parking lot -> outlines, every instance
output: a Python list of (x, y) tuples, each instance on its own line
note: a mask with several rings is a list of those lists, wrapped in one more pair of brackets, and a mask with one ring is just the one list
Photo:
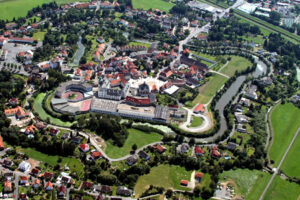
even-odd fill
[(16, 55), (21, 52), (25, 52), (29, 50), (34, 51), (36, 47), (30, 45), (22, 44), (7, 43), (5, 44), (4, 44), (2, 48), (3, 50), (7, 50), (8, 52), (7, 56), (4, 62), (8, 63), (19, 64), (16, 59)]

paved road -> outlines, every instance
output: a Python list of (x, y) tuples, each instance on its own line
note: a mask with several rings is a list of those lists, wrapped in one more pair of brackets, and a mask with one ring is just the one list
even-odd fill
[(275, 177), (278, 173), (278, 172), (286, 157), (289, 151), (298, 135), (298, 134), (300, 131), (300, 127), (299, 127), (291, 142), (288, 147), (283, 156), (279, 164), (271, 178), (263, 192), (260, 197), (259, 200), (263, 200), (265, 194), (268, 190)]

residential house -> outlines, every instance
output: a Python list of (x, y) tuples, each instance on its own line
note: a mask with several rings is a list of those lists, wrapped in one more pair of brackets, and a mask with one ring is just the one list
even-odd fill
[(237, 131), (241, 133), (246, 133), (247, 132), (246, 128), (243, 128), (245, 127), (241, 124), (238, 124), (237, 127)]
[(14, 163), (13, 162), (9, 157), (2, 159), (1, 162), (2, 166), (8, 168), (12, 167)]
[(242, 123), (248, 123), (248, 119), (247, 116), (243, 115), (242, 113), (236, 112), (235, 115), (235, 119), (236, 117), (237, 122), (241, 124)]
[(228, 142), (227, 147), (227, 149), (231, 150), (235, 150), (239, 145), (235, 143), (231, 142)]
[(34, 189), (37, 189), (41, 187), (41, 183), (40, 179), (36, 178), (34, 181), (33, 185), (32, 185)]
[(205, 152), (204, 151), (200, 146), (195, 146), (194, 152), (196, 156), (203, 156)]
[(180, 145), (180, 152), (183, 153), (187, 153), (189, 151), (190, 147), (187, 143), (184, 143)]
[(148, 155), (145, 151), (142, 150), (138, 152), (139, 157), (142, 159), (146, 160), (146, 161), (150, 159), (149, 153)]
[(45, 188), (46, 191), (52, 191), (53, 189), (53, 185), (50, 181), (46, 183)]
[(1, 134), (0, 136), (0, 151), (4, 150), (5, 148), (3, 142)]
[(18, 103), (18, 98), (13, 98), (9, 99), (9, 100), (8, 104), (12, 106), (16, 106)]
[(180, 183), (180, 185), (187, 187), (189, 183), (189, 181), (187, 180), (181, 180)]
[(93, 183), (92, 182), (84, 181), (83, 183), (83, 187), (85, 190), (89, 190), (93, 188)]
[(4, 111), (6, 116), (8, 117), (12, 116), (16, 116), (16, 118), (20, 120), (29, 116), (29, 115), (27, 112), (26, 114), (22, 107), (18, 106), (16, 108), (8, 109), (7, 109)]
[(51, 180), (53, 176), (53, 173), (47, 172), (45, 172), (44, 175), (45, 180)]
[(90, 144), (84, 143), (86, 144), (81, 144), (80, 146), (80, 150), (85, 153), (89, 151), (90, 150), (89, 145)]
[(135, 155), (134, 155), (130, 156), (130, 157), (126, 159), (126, 163), (130, 166), (134, 165), (138, 160), (137, 156)]
[(26, 172), (30, 170), (31, 166), (31, 164), (25, 161), (22, 161), (19, 166), (18, 169), (23, 172)]
[(201, 113), (202, 115), (205, 111), (205, 107), (204, 104), (197, 104), (197, 105), (194, 110), (193, 112), (197, 114)]
[(71, 138), (71, 142), (76, 144), (80, 144), (82, 140), (80, 140), (82, 139), (76, 136)]
[(117, 189), (116, 195), (117, 193), (117, 195), (126, 196), (131, 196), (132, 194), (132, 190), (129, 189), (124, 186), (119, 186)]
[(61, 185), (58, 189), (57, 193), (57, 197), (60, 199), (64, 199), (64, 198), (66, 194), (66, 187), (63, 185)]
[(64, 133), (63, 134), (61, 138), (64, 140), (69, 138), (70, 137), (70, 133), (66, 132)]
[(18, 200), (28, 200), (27, 195), (24, 193), (20, 193), (22, 194), (19, 194)]
[(197, 182), (201, 182), (203, 175), (204, 174), (200, 172), (196, 172), (195, 177), (195, 179)]
[(163, 153), (166, 151), (166, 148), (163, 146), (159, 144), (157, 145), (156, 145), (155, 149), (160, 153), (162, 154)]
[(211, 154), (213, 158), (217, 158), (221, 157), (221, 155), (219, 151), (218, 152), (218, 147), (217, 146), (213, 146), (211, 153)]
[(40, 170), (37, 168), (33, 168), (30, 173), (32, 175), (36, 177), (40, 174)]
[(30, 125), (28, 126), (27, 126), (25, 130), (25, 134), (29, 135), (30, 134), (34, 134), (37, 129), (34, 125)]
[(95, 160), (99, 159), (103, 157), (102, 153), (98, 151), (94, 151), (92, 152), (91, 153), (91, 157), (94, 161)]
[(28, 186), (29, 184), (28, 180), (28, 176), (20, 176), (19, 183), (21, 185), (23, 185)]
[(9, 180), (7, 180), (4, 182), (4, 186), (3, 191), (5, 193), (11, 193), (13, 191), (12, 184)]
[(257, 90), (257, 86), (255, 85), (251, 85), (247, 91), (246, 91), (245, 95), (247, 98), (256, 100), (258, 97), (256, 92)]
[(50, 128), (50, 135), (55, 136), (57, 136), (58, 135), (60, 131), (59, 130), (54, 128)]

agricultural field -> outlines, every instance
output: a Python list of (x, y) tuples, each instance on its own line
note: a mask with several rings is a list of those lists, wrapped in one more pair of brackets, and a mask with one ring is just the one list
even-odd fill
[(191, 177), (192, 171), (188, 171), (183, 167), (178, 166), (174, 165), (167, 165), (163, 164), (165, 165), (161, 165), (152, 168), (149, 174), (144, 175), (140, 177), (139, 178), (136, 185), (134, 189), (137, 197), (141, 195), (150, 185), (161, 187), (163, 187), (166, 189), (171, 188), (183, 190), (186, 190), (187, 188), (180, 186), (180, 181), (183, 179), (190, 181)]
[(133, 7), (137, 9), (140, 8), (145, 9), (143, 10), (154, 9), (152, 10), (157, 9), (167, 12), (175, 5), (171, 3), (163, 0), (154, 0), (150, 1), (146, 0), (132, 0)]
[(193, 121), (192, 122), (189, 126), (190, 127), (197, 127), (202, 126), (200, 125), (204, 122), (203, 121), (202, 117), (193, 117)]
[(221, 75), (213, 73), (209, 80), (206, 84), (202, 85), (199, 89), (199, 95), (193, 100), (192, 105), (196, 105), (198, 103), (205, 104), (209, 102), (210, 100), (216, 93), (225, 83), (227, 80), (227, 78)]
[[(53, 0), (37, 0), (39, 1), (33, 0), (0, 0), (0, 19), (2, 19), (7, 20), (5, 19), (11, 20), (15, 17), (16, 18), (20, 17), (24, 17), (28, 14), (26, 13), (33, 8), (43, 4), (53, 2)], [(74, 2), (77, 0), (56, 0), (56, 1), (60, 6), (60, 4), (64, 4), (72, 2)], [(89, 1), (87, 0), (80, 0), (83, 1)]]
[(230, 55), (231, 59), (228, 63), (220, 72), (229, 76), (233, 76), (234, 75), (236, 71), (242, 71), (246, 69), (248, 68), (246, 67), (250, 67), (252, 66), (251, 62), (247, 59), (239, 56), (231, 56)]
[[(244, 169), (238, 169), (236, 170), (224, 171), (220, 176), (220, 181), (223, 182), (232, 181), (234, 186), (235, 192), (235, 193), (244, 197), (246, 197), (246, 199), (257, 199), (257, 198), (261, 193), (266, 185), (271, 176), (270, 174), (262, 172), (263, 171)], [(253, 197), (253, 193), (257, 195), (257, 196)]]
[(300, 186), (295, 183), (284, 180), (281, 177), (277, 176), (276, 176), (269, 188), (264, 197), (264, 200), (281, 200), (285, 199), (294, 200), (299, 199), (300, 191)]
[(161, 140), (163, 136), (157, 133), (152, 132), (150, 133), (146, 133), (136, 129), (128, 129), (129, 134), (127, 139), (124, 144), (123, 147), (119, 147), (112, 144), (110, 140), (106, 142), (106, 147), (105, 152), (109, 157), (113, 158), (117, 158), (125, 156), (129, 154), (131, 150), (133, 144), (136, 144), (138, 149), (148, 144), (159, 141)]
[(300, 135), (299, 133), (293, 145), (287, 155), (281, 167), (281, 169), (286, 175), (294, 177), (300, 178), (300, 171), (299, 160), (294, 158), (300, 158)]
[(285, 104), (281, 104), (276, 107), (273, 111), (271, 117), (271, 121), (274, 133), (273, 143), (270, 150), (269, 155), (270, 155), (270, 159), (274, 161), (274, 167), (276, 167), (279, 163), (283, 155), (291, 141), (296, 131), (300, 125), (300, 121), (294, 119), (299, 119), (300, 117), (300, 109), (296, 107), (291, 103), (287, 103)]
[(43, 108), (42, 106), (42, 102), (46, 95), (46, 93), (40, 93), (36, 98), (34, 102), (33, 109), (37, 114), (38, 112), (39, 117), (44, 121), (46, 121), (48, 117), (49, 119), (51, 124), (57, 125), (60, 126), (70, 127), (73, 124), (70, 122), (65, 122), (57, 118), (55, 118), (48, 114), (46, 112)]

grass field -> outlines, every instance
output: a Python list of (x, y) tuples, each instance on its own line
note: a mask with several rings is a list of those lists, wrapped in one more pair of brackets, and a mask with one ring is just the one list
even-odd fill
[(236, 71), (241, 71), (245, 70), (249, 65), (250, 67), (252, 66), (251, 62), (247, 59), (239, 56), (231, 56), (230, 55), (231, 59), (227, 65), (227, 66), (223, 68), (220, 72), (229, 76), (233, 76), (234, 75)]
[(300, 169), (299, 160), (294, 158), (300, 158), (300, 136), (299, 133), (292, 147), (288, 153), (281, 167), (281, 169), (286, 175), (294, 177), (300, 178)]
[(274, 162), (274, 166), (276, 167), (279, 163), (283, 155), (291, 141), (296, 131), (300, 125), (300, 120), (296, 120), (300, 118), (300, 109), (296, 107), (291, 103), (287, 103), (283, 105), (282, 104), (278, 105), (273, 111), (271, 117), (271, 121), (274, 133), (273, 143), (271, 148), (270, 151), (270, 159), (275, 161)]
[(193, 100), (192, 105), (196, 105), (198, 103), (205, 104), (209, 102), (210, 100), (223, 85), (227, 80), (227, 78), (221, 75), (217, 74), (213, 74), (208, 82), (199, 88), (199, 95)]
[[(261, 171), (256, 170), (242, 169), (238, 169), (236, 170), (224, 171), (220, 176), (220, 181), (224, 181), (225, 182), (231, 180), (234, 182), (235, 188), (235, 193), (236, 193), (245, 197), (249, 196), (247, 195), (252, 195), (253, 191), (256, 193), (259, 191), (264, 189), (264, 187), (271, 176), (268, 174)], [(264, 184), (260, 184), (261, 182), (266, 183)], [(223, 178), (226, 177), (226, 179)]]
[(295, 200), (299, 199), (300, 191), (300, 186), (295, 183), (289, 182), (285, 180), (284, 180), (278, 176), (276, 176), (269, 188), (264, 197), (264, 200)]
[(170, 188), (183, 190), (187, 188), (181, 187), (179, 182), (183, 179), (190, 181), (192, 171), (188, 171), (183, 167), (172, 165), (167, 165), (163, 164), (165, 165), (160, 165), (151, 169), (150, 173), (146, 175), (140, 176), (134, 189), (136, 193), (136, 197), (140, 196), (149, 186), (150, 185), (161, 187), (163, 187), (166, 189)]
[(42, 31), (44, 32), (40, 31), (33, 34), (33, 39), (37, 40), (38, 41), (43, 41), (44, 39), (44, 37), (46, 33), (46, 31)]
[(39, 117), (44, 121), (46, 121), (48, 117), (50, 119), (50, 123), (55, 125), (69, 127), (73, 124), (69, 122), (65, 122), (59, 119), (55, 118), (50, 115), (47, 114), (45, 110), (44, 110), (42, 106), (42, 102), (46, 95), (45, 93), (40, 93), (36, 98), (34, 102), (33, 109), (37, 114), (38, 112)]
[(140, 8), (147, 10), (151, 8), (154, 10), (155, 9), (157, 9), (168, 12), (168, 11), (175, 5), (171, 3), (163, 0), (150, 0), (152, 1), (146, 0), (132, 0), (133, 7), (137, 9)]
[[(7, 20), (5, 19), (12, 20), (15, 16), (16, 18), (20, 17), (24, 17), (26, 16), (28, 11), (33, 8), (43, 4), (53, 2), (53, 0), (7, 0), (1, 0), (0, 3), (0, 19), (2, 19)], [(76, 0), (57, 0), (55, 1), (59, 4), (64, 4), (72, 2), (76, 2)], [(87, 0), (80, 0), (83, 1), (89, 1)]]
[(147, 50), (151, 45), (152, 44), (146, 43), (145, 43), (133, 41), (134, 42), (131, 42), (127, 45), (130, 46), (145, 46)]
[(105, 153), (110, 157), (114, 158), (118, 158), (129, 154), (131, 150), (133, 144), (137, 144), (137, 148), (139, 148), (151, 143), (156, 142), (161, 140), (163, 136), (157, 133), (151, 132), (153, 133), (147, 133), (134, 129), (128, 129), (129, 133), (128, 137), (126, 141), (123, 146), (123, 147), (120, 148), (120, 147), (114, 145), (109, 141), (106, 142), (107, 147), (106, 145)]
[(203, 121), (202, 117), (193, 117), (193, 121), (192, 121), (191, 125), (188, 126), (190, 127), (199, 127), (203, 122)]

